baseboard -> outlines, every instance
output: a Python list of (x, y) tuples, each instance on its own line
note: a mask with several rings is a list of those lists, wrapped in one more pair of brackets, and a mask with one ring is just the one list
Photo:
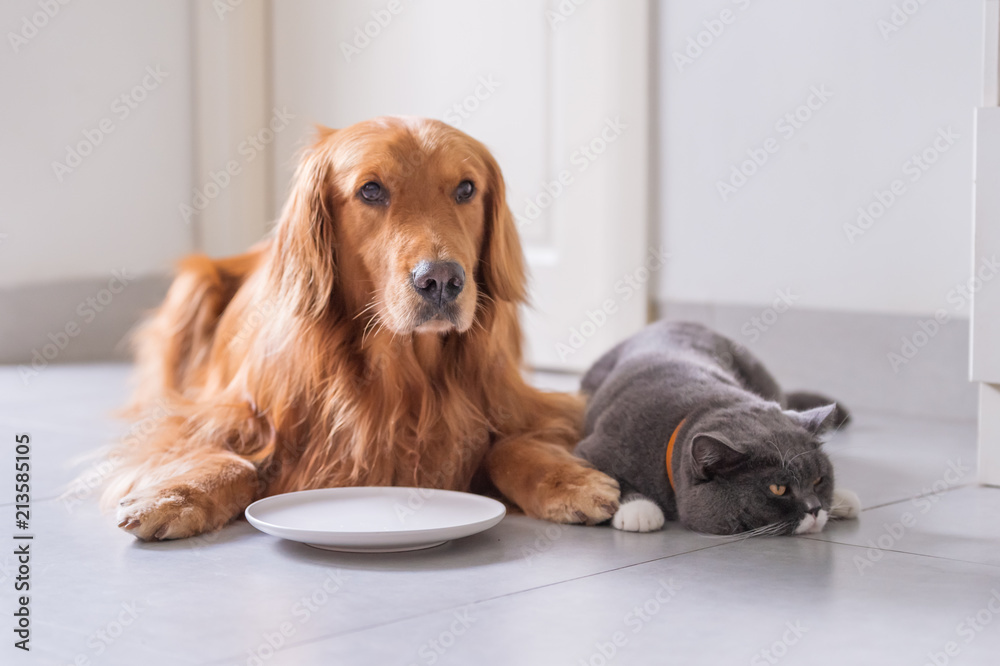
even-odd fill
[(0, 364), (16, 364), (28, 367), (55, 364), (127, 359), (129, 355), (125, 340), (129, 332), (145, 313), (161, 302), (171, 281), (167, 276), (132, 277), (127, 274), (110, 274), (101, 278), (75, 280), (0, 289)]
[(758, 355), (786, 389), (814, 389), (862, 409), (913, 416), (950, 419), (975, 419), (977, 414), (977, 387), (968, 379), (969, 347), (969, 324), (967, 319), (952, 318), (937, 324), (931, 315), (924, 317), (808, 310), (795, 307), (779, 313), (778, 308), (767, 311), (757, 307), (666, 302), (658, 305), (659, 314), (669, 319), (701, 322), (739, 342)]

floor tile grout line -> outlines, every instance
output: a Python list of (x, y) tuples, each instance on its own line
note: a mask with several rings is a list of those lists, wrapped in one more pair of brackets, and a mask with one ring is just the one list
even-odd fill
[[(344, 637), (424, 617), (467, 607), (471, 607), (522, 594), (582, 580), (655, 562), (666, 560), (715, 548), (733, 543), (738, 540), (734, 539), (719, 543), (706, 546), (683, 552), (612, 568), (563, 580), (514, 591), (466, 603), (395, 619), (387, 622), (377, 623), (343, 632), (321, 636), (295, 643), (289, 643), (288, 648), (303, 646), (331, 639)], [(227, 663), (238, 656), (229, 658), (206, 662), (206, 666)]]
[[(944, 561), (953, 562), (978, 566), (986, 566), (1000, 569), (1000, 565), (986, 562), (958, 559), (951, 557), (893, 549), (889, 549), (881, 548), (876, 546), (876, 550), (883, 552), (888, 552)], [(804, 539), (812, 541), (844, 546), (866, 550), (872, 550), (871, 546), (843, 542), (830, 539), (824, 539), (813, 536), (803, 536)]]
[(933, 496), (937, 496), (957, 490), (967, 488), (973, 488), (984, 487), (972, 482), (969, 483), (954, 485), (939, 491), (930, 491), (916, 495), (896, 500), (885, 502), (881, 504), (863, 508), (862, 512), (883, 508), (922, 498)]

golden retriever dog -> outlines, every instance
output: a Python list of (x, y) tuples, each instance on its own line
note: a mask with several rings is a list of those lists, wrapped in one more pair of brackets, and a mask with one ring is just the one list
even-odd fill
[(245, 254), (216, 261), (200, 254), (184, 259), (164, 303), (136, 335), (138, 386), (132, 409), (150, 435), (115, 453), (116, 469), (105, 490), (104, 505), (115, 508), (120, 528), (143, 540), (178, 539), (222, 528), (262, 496), (314, 488), (395, 485), (500, 493), (528, 515), (562, 523), (597, 523), (612, 517), (620, 500), (617, 483), (570, 454), (582, 426), (582, 404), (576, 396), (538, 391), (523, 380), (518, 307), (525, 299), (525, 264), (500, 169), (484, 145), (441, 121), (386, 116), (339, 130), (320, 129), (313, 145), (303, 153), (287, 203), (272, 234)]

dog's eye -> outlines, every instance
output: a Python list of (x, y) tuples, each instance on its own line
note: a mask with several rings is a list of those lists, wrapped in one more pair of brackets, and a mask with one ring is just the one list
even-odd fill
[(471, 199), (475, 193), (475, 186), (473, 182), (466, 179), (459, 184), (455, 191), (455, 200), (459, 203), (467, 201)]
[(364, 184), (359, 191), (361, 198), (370, 203), (384, 203), (386, 198), (385, 192), (380, 184), (372, 181)]
[(772, 484), (768, 487), (771, 493), (777, 496), (783, 496), (786, 492), (787, 488), (783, 485)]

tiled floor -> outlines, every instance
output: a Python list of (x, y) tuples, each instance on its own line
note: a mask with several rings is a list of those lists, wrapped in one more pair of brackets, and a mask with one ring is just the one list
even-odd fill
[[(0, 369), (0, 415), (6, 476), (13, 475), (13, 433), (30, 432), (33, 444), (32, 651), (26, 655), (11, 647), (10, 628), (0, 652), (1, 664), (468, 664), (472, 665), (735, 664), (995, 664), (1000, 648), (1000, 490), (975, 487), (974, 424), (906, 419), (857, 411), (855, 424), (828, 444), (842, 485), (857, 490), (866, 508), (859, 522), (835, 524), (818, 536), (735, 540), (697, 536), (673, 524), (659, 534), (626, 534), (606, 528), (563, 527), (512, 516), (488, 532), (429, 551), (387, 555), (345, 555), (269, 538), (242, 521), (215, 535), (177, 542), (142, 545), (123, 533), (85, 497), (78, 502), (57, 499), (66, 482), (91, 463), (76, 458), (122, 435), (127, 428), (106, 415), (127, 395), (125, 366), (49, 367), (25, 386), (14, 368)], [(0, 602), (10, 623), (16, 573), (12, 548), (0, 548)], [(13, 534), (13, 483), (3, 480), (1, 540)]]

